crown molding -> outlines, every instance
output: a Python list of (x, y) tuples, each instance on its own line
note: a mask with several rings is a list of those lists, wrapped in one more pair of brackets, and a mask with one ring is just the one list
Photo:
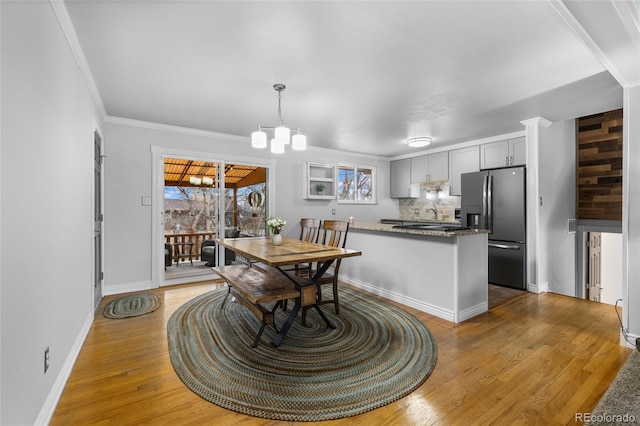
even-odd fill
[[(128, 126), (175, 133), (202, 137), (220, 140), (235, 141), (250, 144), (250, 136), (241, 136), (178, 126), (125, 118), (121, 117), (107, 116), (102, 121), (106, 123)], [(359, 157), (380, 160), (388, 160), (388, 157), (363, 153), (340, 150), (328, 148), (316, 147), (308, 145), (306, 151), (311, 152), (339, 154), (340, 155), (350, 154)]]
[(250, 138), (247, 136), (240, 136), (229, 134), (203, 130), (179, 126), (178, 126), (146, 121), (112, 116), (107, 116), (103, 119), (104, 123), (108, 123), (141, 128), (182, 134), (198, 136), (214, 139), (222, 139), (231, 141), (250, 142)]
[(80, 72), (89, 92), (91, 98), (98, 112), (99, 116), (103, 119), (106, 115), (106, 111), (104, 105), (93, 76), (79, 41), (74, 27), (67, 10), (64, 1), (54, 0), (48, 0), (51, 6), (68, 43), (73, 56), (79, 68)]
[[(600, 47), (591, 35), (588, 28), (576, 17), (566, 5), (566, 0), (547, 0), (554, 9), (576, 35), (579, 40), (586, 46), (600, 63), (618, 82), (623, 87), (632, 87), (638, 85), (638, 78), (629, 74), (629, 72), (625, 72), (624, 65), (619, 69), (620, 63), (614, 63), (609, 57)], [(614, 10), (619, 18), (618, 22), (608, 24), (619, 24), (624, 27), (629, 37), (629, 41), (637, 41), (640, 37), (638, 33), (638, 13), (630, 3), (626, 1), (619, 1), (606, 0)], [(627, 41), (617, 40), (626, 45)]]
[(538, 126), (546, 128), (553, 124), (552, 122), (542, 117), (533, 117), (535, 118), (525, 119), (527, 120), (522, 120), (521, 123), (522, 124), (526, 126)]

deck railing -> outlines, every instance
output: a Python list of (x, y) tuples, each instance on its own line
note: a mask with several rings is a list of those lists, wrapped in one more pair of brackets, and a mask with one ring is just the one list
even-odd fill
[(213, 231), (214, 232), (199, 232), (185, 233), (169, 234), (165, 234), (165, 242), (173, 245), (181, 243), (193, 242), (192, 253), (193, 260), (199, 260), (201, 256), (201, 246), (203, 241), (217, 238), (217, 232)]

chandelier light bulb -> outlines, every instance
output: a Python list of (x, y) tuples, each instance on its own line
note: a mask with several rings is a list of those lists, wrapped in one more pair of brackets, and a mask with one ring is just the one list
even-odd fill
[(306, 136), (300, 133), (298, 133), (293, 136), (292, 140), (292, 144), (291, 146), (293, 150), (305, 150), (306, 148)]
[(260, 130), (253, 132), (251, 136), (252, 147), (255, 148), (266, 148), (267, 146), (267, 137), (266, 133)]
[(279, 154), (284, 153), (285, 149), (284, 148), (284, 143), (281, 141), (274, 138), (274, 139), (271, 140), (271, 152), (277, 154)]
[(275, 139), (280, 141), (284, 144), (289, 144), (290, 142), (290, 129), (284, 126), (280, 125), (280, 126), (276, 127), (274, 131), (274, 137)]

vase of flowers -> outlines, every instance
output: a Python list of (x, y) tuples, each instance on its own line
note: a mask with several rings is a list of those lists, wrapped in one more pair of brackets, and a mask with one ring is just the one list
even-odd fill
[(282, 240), (281, 231), (286, 224), (286, 222), (284, 219), (277, 217), (270, 217), (266, 219), (267, 225), (271, 231), (272, 235), (272, 243), (275, 245), (282, 245)]

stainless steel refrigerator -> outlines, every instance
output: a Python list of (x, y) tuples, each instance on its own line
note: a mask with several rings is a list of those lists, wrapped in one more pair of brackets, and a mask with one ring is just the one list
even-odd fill
[(461, 221), (463, 226), (489, 230), (488, 243), (488, 278), (490, 283), (513, 288), (526, 289), (527, 258), (526, 253), (526, 168), (516, 167), (461, 174)]

